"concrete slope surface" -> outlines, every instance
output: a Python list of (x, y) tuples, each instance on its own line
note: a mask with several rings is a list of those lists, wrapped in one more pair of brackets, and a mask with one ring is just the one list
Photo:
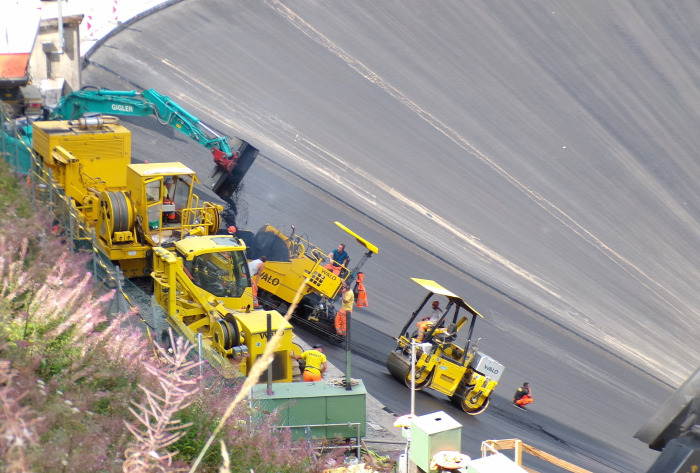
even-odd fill
[[(85, 84), (115, 88), (153, 88), (170, 96), (223, 133), (244, 137), (262, 150), (238, 197), (238, 225), (254, 229), (266, 222), (296, 227), (330, 250), (344, 237), (331, 223), (338, 219), (381, 248), (365, 268), (370, 307), (353, 313), (354, 370), (388, 407), (401, 414), (409, 408), (409, 392), (389, 377), (383, 364), (400, 327), (423, 295), (409, 277), (433, 278), (471, 302), (487, 317), (479, 331), (482, 349), (507, 367), (488, 412), (473, 418), (454, 410), (440, 394), (419, 393), (419, 411), (446, 410), (464, 423), (463, 444), (474, 457), (481, 439), (517, 437), (593, 471), (644, 471), (657, 455), (631, 436), (696, 367), (699, 351), (695, 338), (698, 317), (699, 203), (697, 144), (700, 106), (697, 34), (700, 6), (691, 2), (672, 3), (543, 1), (513, 3), (400, 0), (331, 2), (185, 0), (135, 22), (93, 49), (84, 76)], [(210, 169), (208, 153), (151, 119), (133, 120), (136, 159), (181, 160), (202, 174)], [(507, 406), (513, 391), (523, 380), (531, 381), (537, 399), (527, 414)], [(341, 349), (330, 349), (330, 358), (344, 359)], [(359, 249), (348, 242), (351, 255), (359, 259)]]

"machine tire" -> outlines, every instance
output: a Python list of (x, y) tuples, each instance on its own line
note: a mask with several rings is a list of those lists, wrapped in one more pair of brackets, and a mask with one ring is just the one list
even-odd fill
[(410, 362), (398, 352), (395, 349), (389, 356), (386, 363), (387, 368), (394, 378), (403, 383), (407, 376), (409, 376), (410, 368)]
[[(471, 415), (476, 415), (480, 414), (485, 411), (490, 403), (490, 396), (486, 398), (485, 402), (479, 405), (473, 404), (469, 401), (469, 396), (473, 388), (467, 385), (467, 389), (465, 389), (463, 394), (459, 397), (456, 392), (454, 396), (450, 397), (454, 404), (456, 400), (459, 406), (466, 414)], [(451, 398), (456, 398), (454, 400)]]
[[(431, 382), (435, 370), (431, 370), (428, 374), (421, 378), (421, 372), (417, 372), (418, 376), (415, 382), (415, 390), (420, 391)], [(411, 371), (409, 365), (409, 369), (404, 377), (404, 381), (407, 387), (411, 388)]]

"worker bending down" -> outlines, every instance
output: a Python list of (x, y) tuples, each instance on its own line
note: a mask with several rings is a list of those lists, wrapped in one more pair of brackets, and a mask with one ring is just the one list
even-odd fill
[(267, 260), (266, 256), (261, 256), (260, 258), (253, 260), (248, 263), (249, 275), (251, 279), (252, 290), (254, 299), (254, 305), (256, 308), (259, 307), (258, 296), (258, 284), (262, 273), (265, 267), (265, 264)]
[(518, 407), (524, 410), (526, 410), (525, 406), (533, 402), (532, 391), (528, 382), (524, 382), (522, 387), (518, 388), (514, 396), (513, 403)]
[(322, 380), (322, 376), (326, 369), (327, 365), (326, 357), (323, 353), (323, 345), (317, 344), (310, 350), (305, 351), (300, 355), (295, 355), (294, 353), (290, 353), (291, 357), (296, 360), (303, 360), (305, 363), (305, 367), (303, 373), (303, 381), (310, 382)]

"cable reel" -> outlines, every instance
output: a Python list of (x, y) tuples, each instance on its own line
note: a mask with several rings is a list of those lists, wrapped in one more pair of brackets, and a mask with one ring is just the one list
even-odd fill
[(237, 323), (229, 320), (220, 319), (216, 321), (212, 327), (213, 334), (215, 343), (220, 352), (224, 353), (230, 350), (235, 346), (239, 345), (241, 341), (240, 332)]
[(99, 236), (110, 244), (117, 243), (132, 242), (134, 239), (135, 210), (132, 202), (126, 191), (108, 191), (100, 194), (99, 203)]

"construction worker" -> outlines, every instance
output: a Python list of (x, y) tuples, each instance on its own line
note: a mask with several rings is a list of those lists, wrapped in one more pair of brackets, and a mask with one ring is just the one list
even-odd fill
[(523, 410), (528, 410), (524, 407), (532, 402), (533, 402), (532, 391), (528, 382), (524, 382), (522, 387), (518, 388), (514, 396), (513, 404)]
[(303, 374), (303, 380), (306, 382), (321, 381), (327, 366), (326, 356), (323, 353), (323, 347), (321, 344), (317, 344), (310, 350), (305, 351), (300, 355), (295, 355), (294, 353), (290, 353), (291, 357), (296, 360), (302, 360), (305, 362), (305, 366)]
[(442, 316), (442, 310), (439, 305), (439, 301), (436, 300), (432, 302), (432, 311), (431, 309), (430, 314), (422, 319), (417, 324), (418, 331), (417, 336), (417, 341), (421, 342), (426, 334), (434, 324), (438, 322)]
[(176, 207), (174, 201), (172, 196), (171, 198), (171, 189), (173, 186), (174, 179), (171, 175), (171, 177), (166, 177), (164, 183), (166, 190), (165, 195), (163, 199), (163, 205), (162, 209), (163, 217), (163, 224), (172, 223), (177, 223)]
[(345, 249), (345, 244), (339, 244), (338, 248), (330, 252), (327, 256), (331, 261), (331, 262), (323, 267), (328, 270), (333, 272), (334, 274), (339, 275), (343, 267), (347, 264), (349, 260), (349, 256)]
[(341, 289), (341, 297), (342, 305), (340, 310), (336, 313), (335, 320), (335, 326), (336, 334), (342, 337), (345, 337), (347, 330), (347, 315), (351, 314), (354, 303), (354, 293), (349, 288), (347, 284), (343, 282)]
[(248, 263), (248, 267), (250, 275), (254, 300), (255, 307), (258, 307), (258, 283), (265, 266), (267, 259), (265, 256), (261, 256), (260, 258), (253, 260)]

